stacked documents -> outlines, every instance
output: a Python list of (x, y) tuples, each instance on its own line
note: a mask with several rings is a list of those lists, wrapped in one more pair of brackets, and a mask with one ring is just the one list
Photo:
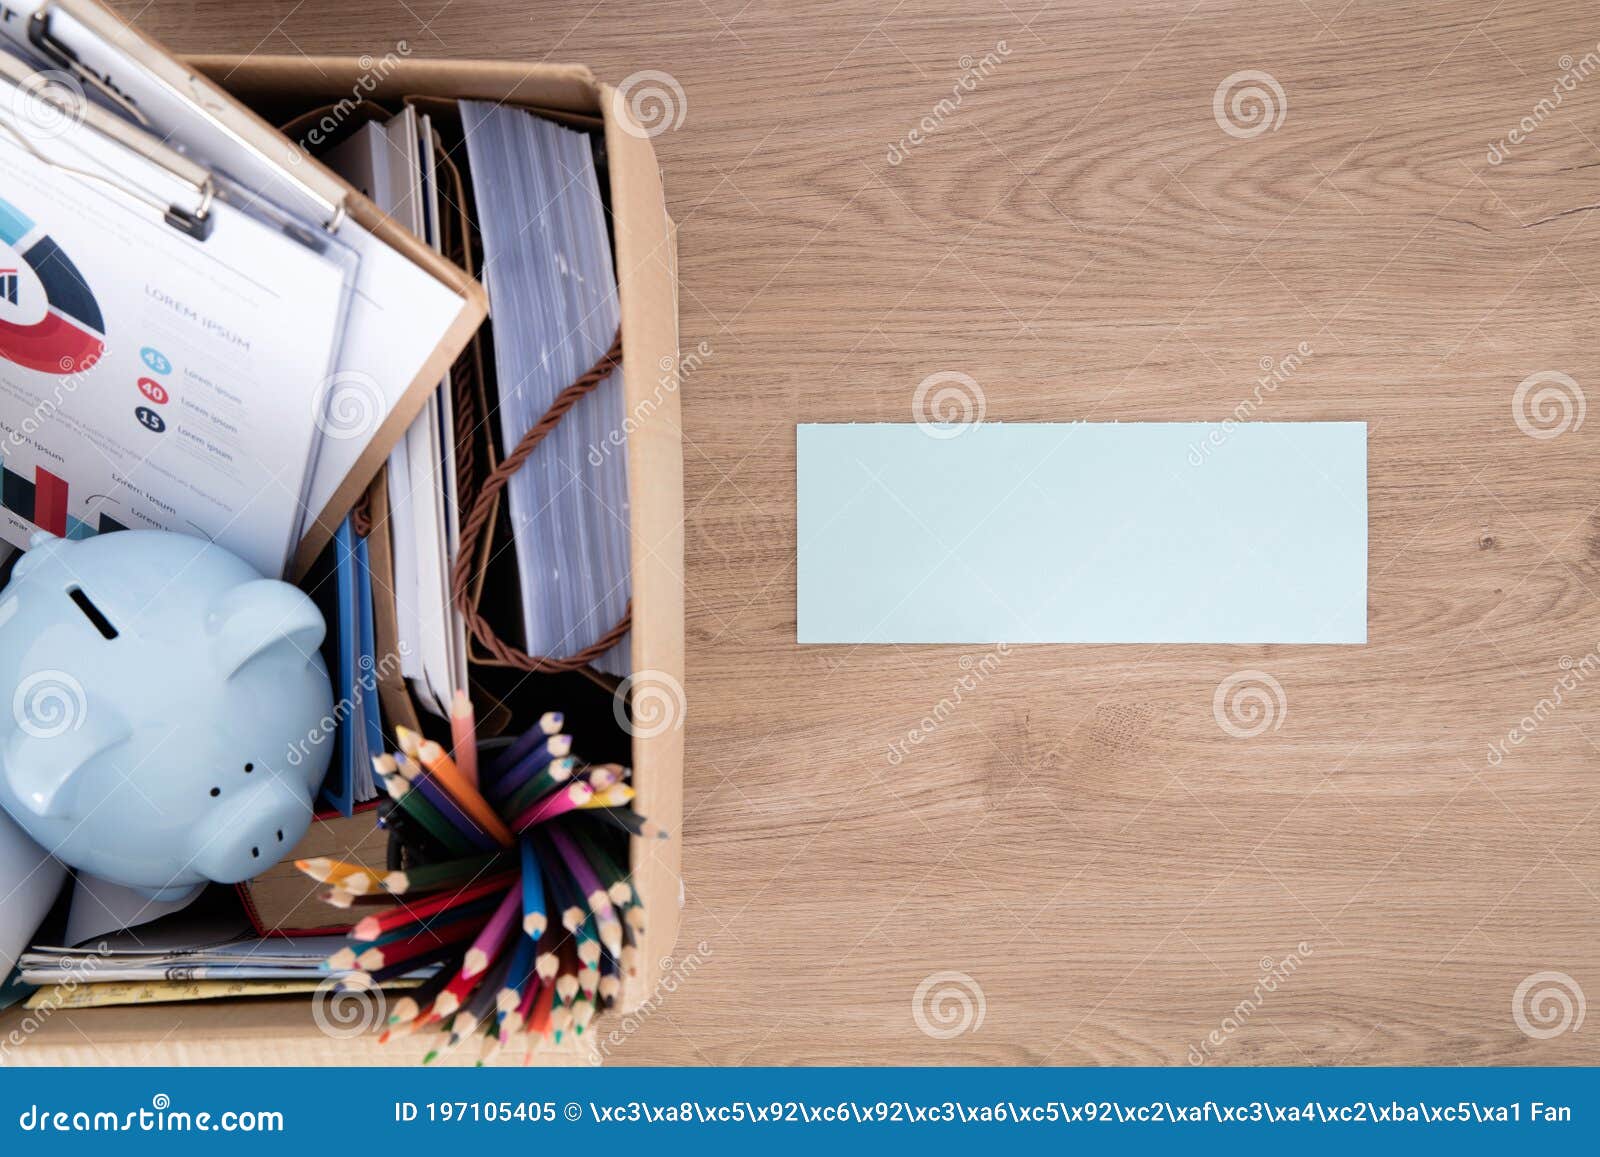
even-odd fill
[(273, 979), (318, 978), (345, 974), (324, 969), (325, 959), (345, 944), (342, 936), (254, 939), (196, 945), (183, 940), (167, 945), (151, 942), (148, 928), (139, 930), (140, 941), (130, 932), (112, 938), (108, 944), (78, 948), (38, 945), (23, 954), (19, 963), (23, 982), (37, 986), (74, 982), (161, 980)]
[[(621, 320), (616, 278), (590, 138), (515, 108), (463, 101), (461, 108), (484, 251), (484, 274), (495, 332), (499, 430), (503, 453), (510, 453), (560, 394), (610, 349)], [(564, 657), (594, 644), (622, 618), (630, 598), (630, 529), (622, 383), (620, 369), (575, 405), (509, 482), (507, 492), (522, 589), (527, 652)], [(627, 638), (592, 665), (613, 674), (629, 673)]]

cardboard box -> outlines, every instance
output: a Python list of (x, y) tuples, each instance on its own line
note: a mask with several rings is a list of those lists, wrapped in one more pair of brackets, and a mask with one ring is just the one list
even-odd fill
[[(187, 63), (258, 109), (293, 111), (370, 100), (395, 103), (406, 97), (472, 98), (525, 106), (577, 125), (604, 126), (622, 317), (626, 411), (632, 417), (627, 442), (632, 528), (632, 664), (635, 675), (681, 686), (684, 672), (682, 455), (677, 377), (676, 237), (665, 207), (657, 162), (649, 138), (619, 122), (613, 91), (582, 67), (480, 61), (209, 55), (189, 58)], [(375, 1031), (343, 1037), (337, 1016), (323, 1016), (331, 1031), (319, 1026), (309, 999), (288, 997), (85, 1010), (11, 1011), (0, 1016), (0, 1040), (9, 1040), (4, 1061), (13, 1064), (349, 1065), (410, 1063), (413, 1052), (378, 1046)], [(632, 842), (632, 871), (648, 913), (648, 927), (640, 945), (640, 975), (627, 983), (618, 1009), (598, 1017), (590, 1042), (604, 1041), (619, 1015), (649, 1005), (676, 940), (680, 903), (683, 738), (681, 718), (658, 733), (652, 727), (632, 740), (636, 808), (671, 831), (673, 839)], [(376, 208), (352, 191), (351, 213), (371, 228), (394, 229)], [(540, 1058), (551, 1063), (586, 1063), (587, 1055), (565, 1048)], [(450, 1060), (472, 1064), (476, 1050), (462, 1048)]]

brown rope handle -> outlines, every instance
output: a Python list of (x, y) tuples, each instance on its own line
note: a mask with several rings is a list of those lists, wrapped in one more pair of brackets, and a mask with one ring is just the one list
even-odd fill
[(501, 662), (534, 672), (574, 671), (584, 667), (616, 645), (631, 628), (631, 600), (621, 619), (595, 643), (568, 657), (533, 656), (502, 641), (471, 600), (472, 564), (482, 535), (488, 532), (496, 497), (531, 454), (581, 398), (596, 388), (622, 361), (620, 328), (610, 348), (591, 368), (558, 395), (541, 418), (522, 437), (515, 449), (489, 473), (460, 528), (460, 548), (451, 575), (452, 597), (476, 641)]

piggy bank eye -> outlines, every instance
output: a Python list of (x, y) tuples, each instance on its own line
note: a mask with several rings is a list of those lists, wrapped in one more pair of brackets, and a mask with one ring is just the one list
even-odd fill
[(210, 789), (210, 796), (214, 797), (218, 797), (221, 793), (220, 788), (215, 786)]
[(243, 768), (244, 772), (248, 774), (252, 772), (254, 768), (254, 764), (251, 762), (247, 762)]

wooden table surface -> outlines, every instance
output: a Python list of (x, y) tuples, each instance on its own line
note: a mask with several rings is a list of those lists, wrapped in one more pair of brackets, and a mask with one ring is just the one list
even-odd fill
[[(607, 81), (667, 92), (682, 121), (655, 139), (680, 236), (682, 348), (709, 350), (684, 386), (689, 671), (681, 958), (698, 961), (611, 1052), (618, 1063), (1600, 1063), (1600, 1033), (1572, 1031), (1585, 992), (1600, 996), (1600, 414), (1580, 420), (1600, 377), (1594, 321), (1600, 294), (1600, 46), (1580, 4), (1281, 0), (1191, 3), (695, 0), (305, 0), (124, 0), (120, 12), (177, 50), (411, 54), (586, 63)], [(1369, 644), (1358, 647), (1011, 647), (798, 647), (795, 642), (795, 423), (910, 419), (917, 384), (944, 370), (971, 375), (990, 420), (1223, 420), (1243, 404), (1258, 420), (1366, 420), (1370, 431)], [(1213, 708), (1218, 685), (1244, 671), (1268, 697), (1264, 732)]]

